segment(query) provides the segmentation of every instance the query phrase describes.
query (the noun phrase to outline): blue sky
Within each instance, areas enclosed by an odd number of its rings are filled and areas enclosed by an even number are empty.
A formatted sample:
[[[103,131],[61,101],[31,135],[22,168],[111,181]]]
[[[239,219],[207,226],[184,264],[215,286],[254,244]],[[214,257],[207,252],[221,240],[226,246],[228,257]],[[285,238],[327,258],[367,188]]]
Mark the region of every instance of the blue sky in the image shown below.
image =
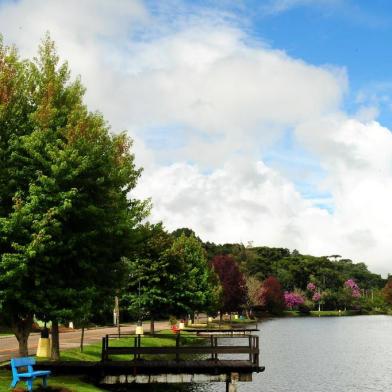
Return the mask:
[[[281,49],[291,56],[316,65],[333,65],[346,68],[349,79],[350,89],[345,101],[347,111],[354,112],[358,109],[358,95],[363,91],[368,97],[363,100],[365,104],[377,105],[380,111],[379,118],[386,126],[392,127],[392,104],[389,100],[392,93],[392,51],[389,46],[392,41],[392,2],[388,0],[315,0],[307,1],[296,0],[226,1],[191,1],[187,3],[190,9],[209,8],[225,12],[227,17],[246,28],[250,35],[276,49]],[[153,8],[156,2],[150,2]]]
[[[147,1],[150,10],[159,16],[166,15],[175,23],[172,10],[176,9],[178,14],[213,13],[246,31],[247,37],[257,44],[284,51],[288,56],[316,66],[341,68],[345,70],[348,80],[348,87],[343,99],[342,108],[347,114],[355,116],[361,109],[368,108],[368,116],[374,117],[383,125],[392,129],[392,51],[388,49],[392,38],[392,2],[385,0],[363,1],[343,0],[296,0],[232,1],[228,0],[214,1],[201,1],[167,2],[163,5],[154,1]],[[262,153],[262,158],[271,166],[287,174],[295,184],[297,189],[306,199],[316,200],[317,206],[331,213],[334,209],[333,201],[329,192],[324,190],[320,191],[315,185],[325,177],[325,173],[315,156],[297,143],[288,129],[277,142]],[[175,131],[171,132],[174,138],[169,140],[157,139],[160,147],[179,143],[178,137],[182,127],[175,126]],[[157,131],[148,142],[156,144]],[[167,133],[157,132],[163,138]]]
[[[368,263],[375,272],[390,273],[392,217],[392,54],[392,2],[385,0],[267,0],[263,1],[217,0],[213,1],[157,0],[0,0],[0,31],[6,43],[17,45],[22,57],[32,58],[45,31],[49,31],[56,43],[60,57],[69,62],[73,77],[79,74],[86,89],[86,102],[90,110],[100,110],[116,132],[126,129],[133,139],[137,165],[145,168],[134,195],[141,198],[151,198],[154,206],[150,219],[163,222],[170,231],[183,226],[192,228],[202,239],[219,243],[252,241],[256,245],[282,246],[316,255],[337,254]]]

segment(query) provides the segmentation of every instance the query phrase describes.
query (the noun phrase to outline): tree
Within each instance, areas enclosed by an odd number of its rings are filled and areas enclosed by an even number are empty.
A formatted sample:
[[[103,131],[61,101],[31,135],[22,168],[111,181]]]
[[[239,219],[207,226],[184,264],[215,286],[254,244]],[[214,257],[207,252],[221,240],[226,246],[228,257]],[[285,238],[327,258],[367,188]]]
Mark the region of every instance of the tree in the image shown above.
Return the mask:
[[[382,292],[385,299],[389,305],[392,305],[392,277],[389,277],[389,278]]]
[[[344,290],[345,303],[345,307],[352,306],[361,296],[360,290],[357,284],[354,279],[349,279],[344,282],[344,287],[343,292]]]
[[[247,296],[246,305],[248,314],[248,318],[251,313],[253,308],[256,306],[260,305],[260,302],[259,293],[262,285],[260,281],[254,277],[250,276],[245,276],[245,280],[247,292]]]
[[[107,124],[99,113],[89,113],[83,102],[84,89],[79,80],[70,83],[70,71],[66,63],[60,65],[53,42],[47,35],[40,47],[36,61],[20,61],[10,49],[0,49],[0,73],[2,78],[16,80],[2,97],[0,116],[0,127],[3,131],[1,178],[11,178],[10,185],[1,191],[2,209],[0,220],[1,253],[0,264],[0,301],[2,309],[9,316],[10,322],[19,341],[21,355],[27,354],[27,339],[34,314],[46,321],[52,320],[52,358],[59,358],[58,321],[75,318],[81,319],[83,313],[93,309],[98,300],[111,299],[126,269],[121,257],[129,251],[135,228],[146,215],[148,208],[147,203],[129,198],[129,193],[135,186],[141,171],[135,167],[131,150],[132,142],[123,134],[115,136],[110,134]],[[19,79],[23,79],[21,95],[17,88]],[[9,73],[3,64],[9,64],[13,71]],[[21,112],[21,118],[13,119]]]
[[[291,309],[295,308],[305,303],[305,299],[303,295],[301,293],[297,292],[287,292],[287,290],[284,294],[285,306]]]
[[[266,307],[267,311],[273,314],[278,314],[282,313],[285,308],[285,303],[284,296],[281,285],[278,280],[273,276],[269,276],[263,283],[260,292],[259,296],[261,304]]]
[[[222,297],[221,312],[229,312],[236,311],[246,304],[247,292],[245,280],[243,275],[239,269],[238,265],[232,257],[227,255],[219,255],[212,258],[211,264],[215,272],[218,276],[222,287]]]
[[[202,244],[193,236],[187,237],[183,234],[175,240],[171,247],[164,253],[163,258],[166,262],[169,273],[166,285],[170,288],[171,306],[172,311],[178,315],[182,315],[204,310],[213,310],[216,306],[219,300],[220,292],[220,287],[217,283],[215,275],[208,264]]]
[[[164,309],[169,309],[172,304],[172,288],[168,286],[167,282],[172,280],[169,275],[174,271],[163,256],[164,252],[172,246],[173,239],[164,229],[161,223],[153,225],[148,223],[140,227],[138,233],[140,240],[133,253],[128,259],[129,279],[125,292],[122,298],[122,302],[133,314],[137,314],[140,321],[141,319],[141,314],[148,314],[150,319],[150,332],[154,334],[154,321],[157,315],[164,313]]]
[[[202,242],[200,238],[196,236],[196,234],[193,230],[189,228],[183,227],[184,228],[179,228],[173,231],[171,234],[175,239],[179,238],[181,235],[185,235],[187,237],[195,237],[198,241]]]

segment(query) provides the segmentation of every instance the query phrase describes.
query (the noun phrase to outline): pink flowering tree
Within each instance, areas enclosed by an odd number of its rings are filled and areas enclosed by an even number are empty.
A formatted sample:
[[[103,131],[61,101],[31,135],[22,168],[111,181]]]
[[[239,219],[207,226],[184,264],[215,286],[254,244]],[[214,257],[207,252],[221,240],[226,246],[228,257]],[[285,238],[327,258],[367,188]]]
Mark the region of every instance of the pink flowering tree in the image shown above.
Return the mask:
[[[361,296],[361,291],[358,285],[355,281],[354,279],[347,279],[344,283],[343,285],[345,308],[346,311],[348,307],[351,307],[356,304],[358,300]]]
[[[305,301],[304,297],[300,294],[295,292],[287,292],[287,290],[284,294],[284,298],[286,307],[290,309],[293,309],[304,303]]]
[[[307,284],[308,296],[315,304],[318,303],[318,309],[320,312],[321,308],[321,299],[322,297],[315,283],[311,282],[310,282]]]
[[[316,291],[317,287],[314,283],[310,282],[307,285],[307,290],[312,293],[314,293]]]
[[[314,291],[313,295],[312,296],[312,301],[316,304],[317,302],[318,306],[318,310],[320,313],[321,307],[321,302],[322,296],[320,292],[318,291]]]
[[[312,300],[315,302],[320,302],[321,298],[321,294],[319,292],[315,292],[312,297]]]
[[[361,295],[359,287],[356,282],[352,279],[348,279],[348,280],[344,282],[344,287],[350,292],[351,290],[351,296],[354,298],[360,298]]]
[[[354,279],[349,279],[344,282],[345,302],[346,306],[345,311],[347,308],[347,306],[353,305],[361,296],[360,288]]]

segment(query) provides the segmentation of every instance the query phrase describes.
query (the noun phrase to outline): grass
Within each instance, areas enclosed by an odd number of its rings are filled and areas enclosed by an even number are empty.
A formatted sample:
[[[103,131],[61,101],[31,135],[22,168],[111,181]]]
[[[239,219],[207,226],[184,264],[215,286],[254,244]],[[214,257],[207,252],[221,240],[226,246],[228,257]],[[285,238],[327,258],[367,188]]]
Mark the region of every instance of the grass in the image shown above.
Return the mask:
[[[59,388],[67,388],[73,392],[96,392],[105,390],[90,384],[81,376],[64,376],[60,377],[49,377],[49,386]],[[85,345],[83,354],[78,347],[61,351],[61,361],[101,361],[101,343]],[[163,346],[169,347],[176,345],[176,336],[170,331],[161,331],[156,335],[163,335],[160,337],[151,337],[147,335],[142,337],[141,342],[142,346],[156,347]],[[7,391],[11,382],[11,374],[10,370],[0,370],[0,391]],[[115,338],[111,339],[110,346],[134,346],[134,337],[128,337],[119,339]],[[181,334],[181,344],[197,344],[200,339],[184,331]],[[114,360],[130,360],[129,355],[117,355],[110,358]],[[36,380],[34,391],[42,391],[38,388],[42,381]],[[142,358],[149,359],[153,359],[153,357],[147,355]],[[18,387],[24,387],[25,383],[19,383]],[[38,361],[47,359],[42,358],[37,358]]]
[[[86,345],[81,353],[79,348],[68,349],[61,352],[61,361],[101,361],[101,353],[102,347],[101,343],[93,343],[95,344]],[[176,343],[176,336],[171,331],[165,330],[160,332],[156,335],[162,335],[162,337],[150,337],[146,335],[141,338],[141,346],[150,347],[173,347]],[[125,346],[134,347],[134,337],[118,338],[114,338],[110,340],[110,346],[114,347],[119,346]],[[181,335],[181,345],[196,343],[201,340],[200,339],[182,330]],[[130,355],[117,355],[112,357],[113,360],[130,360]],[[147,355],[142,358],[149,359],[153,359],[155,358]],[[159,358],[163,358],[161,354]]]
[[[235,324],[246,324],[244,325],[251,324],[255,324],[257,320],[245,318],[243,319],[233,319],[228,323]]]
[[[232,320],[224,320],[220,323],[219,324],[219,320],[215,319],[211,322],[209,323],[203,323],[187,325],[189,326],[184,330],[189,329],[231,329],[235,325],[255,325],[256,321],[257,320],[244,318],[245,319],[234,319],[234,317],[233,316]]]
[[[309,314],[305,314],[298,312],[300,311],[292,310],[288,310],[284,311],[284,316],[291,317],[329,317],[346,316],[350,316],[359,315],[358,311],[349,311],[351,310],[344,311],[340,311],[336,310],[332,311],[312,311],[311,310]]]
[[[13,332],[8,328],[4,326],[0,326],[0,337],[11,336],[13,336]]]
[[[49,387],[60,389],[53,389],[53,392],[65,388],[73,392],[97,392],[105,390],[91,384],[82,376],[64,376],[60,377],[49,377]],[[83,354],[78,347],[61,351],[61,361],[101,361],[101,343],[85,345]],[[159,338],[146,335],[141,338],[141,346],[158,347],[163,346],[168,347],[175,346],[176,342],[176,336],[170,331],[161,331],[156,335],[163,335]],[[0,391],[7,391],[11,382],[11,370],[0,370]],[[181,331],[181,345],[200,344],[203,340],[187,333],[186,331]],[[119,339],[115,338],[111,339],[110,346],[134,346],[134,337],[128,337]],[[110,358],[114,360],[130,360],[130,355],[117,355]],[[41,380],[36,380],[34,391],[40,391]],[[147,355],[142,357],[149,360],[155,357]],[[19,383],[18,387],[24,387],[25,383]],[[38,361],[47,359],[42,358],[37,358]],[[164,359],[162,355],[158,357]]]
[[[48,380],[48,385],[54,390],[58,389],[65,388],[73,392],[101,392],[105,390],[90,384],[86,381],[84,381],[83,377],[72,376],[64,376],[62,377],[50,377]],[[0,370],[0,391],[8,391],[10,386],[11,380],[11,370]],[[37,380],[34,384],[34,391],[40,391],[41,380]],[[17,388],[21,390],[25,387],[25,383],[24,382],[18,383]],[[51,390],[48,388],[48,392]]]

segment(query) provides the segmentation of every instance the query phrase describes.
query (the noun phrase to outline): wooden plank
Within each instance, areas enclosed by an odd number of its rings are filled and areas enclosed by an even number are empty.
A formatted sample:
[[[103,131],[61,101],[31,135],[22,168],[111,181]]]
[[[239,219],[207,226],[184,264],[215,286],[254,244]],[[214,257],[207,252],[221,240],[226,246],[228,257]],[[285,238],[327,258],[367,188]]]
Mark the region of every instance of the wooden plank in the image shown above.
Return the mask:
[[[245,360],[230,360],[208,361],[195,360],[187,361],[172,361],[164,360],[162,361],[121,361],[99,362],[69,361],[57,362],[45,361],[37,363],[36,368],[51,370],[56,374],[92,374],[98,371],[102,371],[115,374],[130,374],[134,368],[138,374],[150,374],[165,370],[169,373],[171,371],[181,371],[185,373],[191,373],[216,372],[217,370],[232,371],[248,371],[253,372],[262,371],[260,367],[255,366],[252,362]]]
[[[109,347],[107,350],[107,354],[176,354],[245,354],[256,354],[260,351],[256,348],[244,346],[228,346],[206,347],[192,347],[187,346],[183,347]]]

